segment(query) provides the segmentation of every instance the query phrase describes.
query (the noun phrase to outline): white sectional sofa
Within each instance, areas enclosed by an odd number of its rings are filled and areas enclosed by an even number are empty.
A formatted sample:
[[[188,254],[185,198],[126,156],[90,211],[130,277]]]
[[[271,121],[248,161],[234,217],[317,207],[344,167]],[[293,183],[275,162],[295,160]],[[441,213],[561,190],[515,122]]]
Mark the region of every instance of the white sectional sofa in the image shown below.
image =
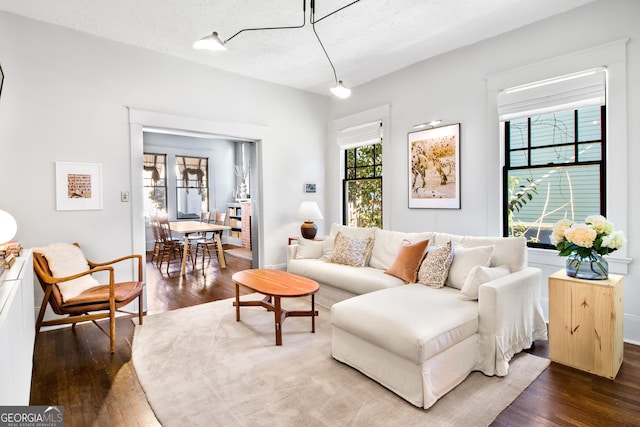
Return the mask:
[[[527,253],[525,239],[515,238],[461,236],[435,232],[407,233],[370,228],[347,227],[335,224],[323,241],[302,241],[288,248],[287,271],[317,280],[321,286],[315,301],[331,308],[332,336],[332,357],[359,370],[416,406],[427,408],[465,379],[470,372],[477,370],[487,375],[504,376],[508,374],[508,364],[513,355],[531,346],[534,340],[547,339],[547,331],[540,304],[541,276],[539,269],[527,267]],[[411,284],[384,272],[395,266],[396,258],[404,244],[429,240],[429,248],[444,247],[450,242],[453,248],[453,259],[445,286],[438,288],[419,283]],[[338,233],[358,239],[371,239],[372,247],[366,265],[358,267],[328,262],[332,255],[334,241]]]

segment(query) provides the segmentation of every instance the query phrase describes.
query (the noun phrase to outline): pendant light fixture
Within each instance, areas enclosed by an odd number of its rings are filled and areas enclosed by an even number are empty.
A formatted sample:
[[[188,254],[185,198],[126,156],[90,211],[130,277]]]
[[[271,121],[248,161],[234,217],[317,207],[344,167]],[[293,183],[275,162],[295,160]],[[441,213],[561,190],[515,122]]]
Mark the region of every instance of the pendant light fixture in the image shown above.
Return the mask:
[[[291,26],[265,27],[243,29],[237,32],[227,39],[223,41],[219,37],[217,31],[210,34],[197,41],[193,45],[193,49],[216,50],[225,51],[227,43],[241,33],[247,31],[258,31],[282,29],[290,29],[303,28],[306,24],[306,4],[307,0],[303,0],[303,19],[301,25]],[[310,0],[311,11],[310,16],[310,21],[314,34],[320,45],[332,69],[334,77],[335,84],[330,90],[334,95],[340,98],[348,98],[352,91],[344,84],[342,80],[339,80],[334,66],[322,42],[315,29],[315,24],[328,17],[360,1],[356,0],[327,14],[319,19],[315,19],[315,0]]]

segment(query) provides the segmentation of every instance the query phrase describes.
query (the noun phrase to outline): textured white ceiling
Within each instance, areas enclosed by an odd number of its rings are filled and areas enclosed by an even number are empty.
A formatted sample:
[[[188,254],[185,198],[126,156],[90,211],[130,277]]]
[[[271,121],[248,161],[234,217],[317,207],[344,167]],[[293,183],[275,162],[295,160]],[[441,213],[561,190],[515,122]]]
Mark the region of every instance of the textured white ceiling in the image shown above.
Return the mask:
[[[90,34],[172,55],[220,69],[326,95],[333,84],[333,73],[309,24],[300,29],[245,32],[228,43],[226,52],[197,51],[191,48],[194,41],[216,30],[224,40],[243,28],[296,25],[302,22],[302,0],[43,0],[0,0],[0,10],[67,27]],[[362,0],[315,25],[316,29],[335,66],[339,78],[352,88],[373,79],[442,53],[495,36],[593,1],[589,0]],[[353,0],[316,0],[316,19],[349,3]]]

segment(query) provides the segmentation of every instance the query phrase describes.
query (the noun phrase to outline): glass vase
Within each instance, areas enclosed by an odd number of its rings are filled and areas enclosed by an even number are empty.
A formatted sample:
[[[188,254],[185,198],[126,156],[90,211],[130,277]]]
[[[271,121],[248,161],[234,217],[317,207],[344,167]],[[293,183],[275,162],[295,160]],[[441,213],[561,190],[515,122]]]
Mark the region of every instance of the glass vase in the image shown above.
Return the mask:
[[[566,274],[569,276],[583,279],[594,280],[603,280],[608,278],[608,264],[606,260],[603,256],[594,251],[592,251],[587,257],[583,257],[576,253],[572,253],[567,257],[566,266]]]

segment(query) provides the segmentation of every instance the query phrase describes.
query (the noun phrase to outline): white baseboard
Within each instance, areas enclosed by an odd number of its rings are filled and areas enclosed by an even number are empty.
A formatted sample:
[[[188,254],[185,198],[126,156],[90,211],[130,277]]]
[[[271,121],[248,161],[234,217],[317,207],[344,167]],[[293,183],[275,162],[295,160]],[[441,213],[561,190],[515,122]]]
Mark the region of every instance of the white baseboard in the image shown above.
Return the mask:
[[[624,341],[631,344],[640,345],[640,317],[634,315],[626,314],[624,316],[624,327],[623,325],[624,332],[623,334],[625,338]]]

